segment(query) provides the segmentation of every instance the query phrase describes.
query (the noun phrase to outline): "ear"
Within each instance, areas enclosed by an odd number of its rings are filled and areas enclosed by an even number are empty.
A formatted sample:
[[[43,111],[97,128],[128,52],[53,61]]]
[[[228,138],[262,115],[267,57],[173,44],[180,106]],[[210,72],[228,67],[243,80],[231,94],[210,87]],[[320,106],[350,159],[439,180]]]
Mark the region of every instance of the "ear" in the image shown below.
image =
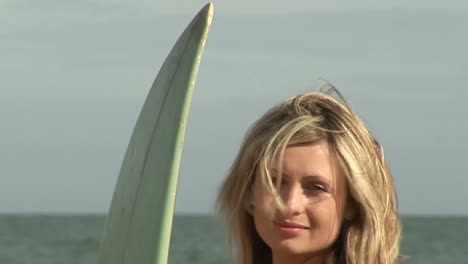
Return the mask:
[[[253,187],[251,186],[244,203],[244,207],[247,212],[251,215],[253,215],[254,210],[253,195]]]
[[[252,199],[247,199],[245,203],[245,210],[251,215],[253,215],[254,209],[254,205],[252,201],[250,200]]]
[[[355,210],[354,206],[350,206],[346,209],[345,213],[344,218],[346,221],[352,221],[354,219],[355,215]]]

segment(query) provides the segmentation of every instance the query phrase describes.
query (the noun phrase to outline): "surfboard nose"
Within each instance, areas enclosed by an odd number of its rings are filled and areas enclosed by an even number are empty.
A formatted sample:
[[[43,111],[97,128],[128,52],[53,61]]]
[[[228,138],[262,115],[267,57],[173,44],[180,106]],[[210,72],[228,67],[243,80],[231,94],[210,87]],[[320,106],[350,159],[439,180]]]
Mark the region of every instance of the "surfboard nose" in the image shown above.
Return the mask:
[[[187,28],[186,31],[198,31],[193,29],[196,27],[209,28],[212,22],[214,13],[214,3],[210,2],[204,6],[195,16]],[[202,29],[201,32],[204,32],[204,29]]]
[[[206,17],[211,18],[213,17],[214,9],[214,4],[211,2],[210,2],[206,4],[199,12],[200,15]]]

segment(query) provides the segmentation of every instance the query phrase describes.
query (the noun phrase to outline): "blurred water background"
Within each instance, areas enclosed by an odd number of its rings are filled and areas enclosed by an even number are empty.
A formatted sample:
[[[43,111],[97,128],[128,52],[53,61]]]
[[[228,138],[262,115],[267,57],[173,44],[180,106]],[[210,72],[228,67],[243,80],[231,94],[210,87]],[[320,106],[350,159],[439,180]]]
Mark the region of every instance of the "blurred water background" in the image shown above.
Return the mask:
[[[0,220],[0,264],[96,264],[97,253],[105,219],[104,215],[1,215]],[[423,264],[455,264],[468,263],[468,217],[439,217],[408,216],[403,217],[404,233],[402,252],[410,257],[406,263]],[[209,215],[176,215],[174,222],[169,263],[174,264],[210,264],[233,263],[232,259],[227,254],[224,238],[223,228],[219,219]]]

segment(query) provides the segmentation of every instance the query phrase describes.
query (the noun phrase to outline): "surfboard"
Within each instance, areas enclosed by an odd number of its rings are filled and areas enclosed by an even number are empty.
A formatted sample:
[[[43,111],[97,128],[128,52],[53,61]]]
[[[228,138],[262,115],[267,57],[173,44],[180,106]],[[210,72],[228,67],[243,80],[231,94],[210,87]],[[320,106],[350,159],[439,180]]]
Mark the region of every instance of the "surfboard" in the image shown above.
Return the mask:
[[[123,160],[106,220],[98,254],[98,264],[162,264],[168,261],[170,241],[177,186],[185,135],[195,81],[213,16],[213,4],[209,3],[201,9],[181,35],[165,60],[147,96],[140,113],[135,126]]]

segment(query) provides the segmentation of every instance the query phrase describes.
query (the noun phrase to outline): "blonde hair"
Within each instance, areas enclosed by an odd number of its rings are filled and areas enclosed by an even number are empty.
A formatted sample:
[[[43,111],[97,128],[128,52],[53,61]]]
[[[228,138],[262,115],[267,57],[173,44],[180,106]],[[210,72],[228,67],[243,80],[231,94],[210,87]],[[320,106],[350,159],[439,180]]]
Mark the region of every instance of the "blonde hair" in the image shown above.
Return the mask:
[[[398,263],[400,256],[401,224],[398,212],[396,194],[391,173],[383,158],[383,151],[357,114],[353,111],[334,87],[330,86],[328,91],[298,95],[274,107],[253,124],[247,133],[230,170],[219,191],[217,202],[217,212],[223,216],[227,232],[227,237],[230,247],[237,249],[238,264],[272,263],[271,250],[260,237],[255,229],[253,217],[250,212],[250,203],[253,183],[256,177],[262,177],[262,181],[267,184],[272,191],[274,187],[269,174],[269,168],[275,158],[281,157],[286,147],[295,144],[315,142],[321,140],[326,140],[338,158],[341,169],[345,172],[350,203],[354,213],[352,219],[343,224],[328,261],[332,263],[360,264],[365,263],[388,264]],[[281,206],[280,200],[277,206]]]

